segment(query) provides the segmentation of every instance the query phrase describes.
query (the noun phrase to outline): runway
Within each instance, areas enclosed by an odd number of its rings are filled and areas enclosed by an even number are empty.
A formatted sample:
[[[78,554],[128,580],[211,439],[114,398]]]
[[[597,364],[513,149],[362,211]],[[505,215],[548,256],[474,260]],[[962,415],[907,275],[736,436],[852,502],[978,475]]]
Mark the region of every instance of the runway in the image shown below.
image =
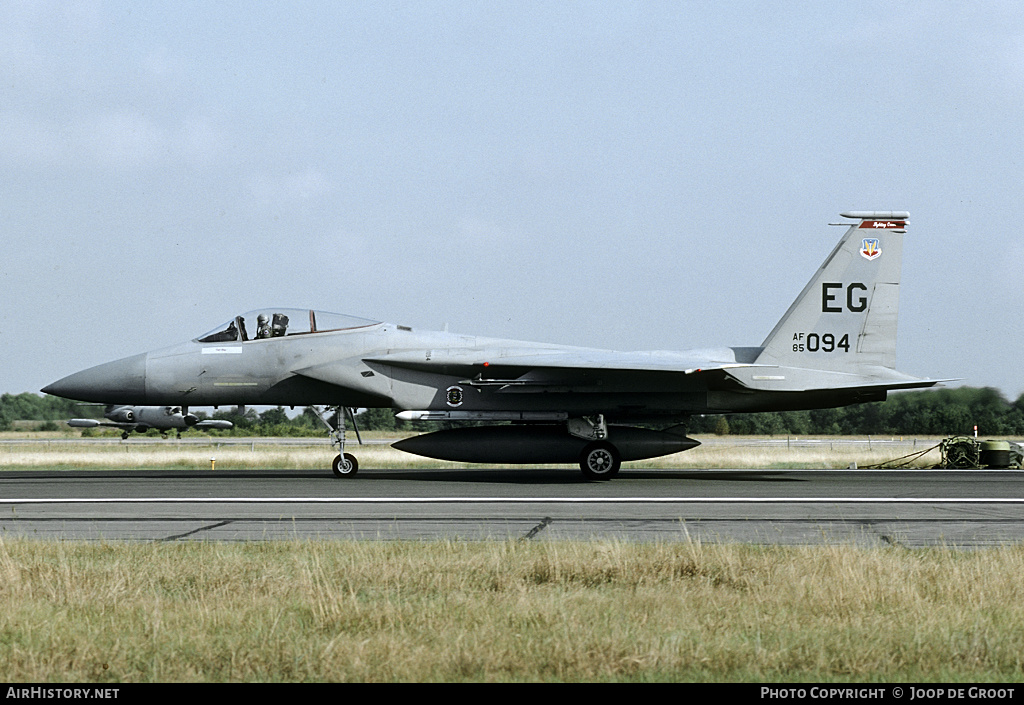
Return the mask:
[[[575,469],[451,470],[371,470],[349,479],[337,479],[323,470],[154,470],[15,471],[0,473],[0,538],[25,537],[43,540],[138,541],[241,541],[331,539],[388,540],[582,540],[739,542],[766,545],[849,544],[867,546],[978,548],[1024,541],[1024,475],[1021,471],[935,470],[892,471],[810,470],[624,470],[611,482],[587,483]]]

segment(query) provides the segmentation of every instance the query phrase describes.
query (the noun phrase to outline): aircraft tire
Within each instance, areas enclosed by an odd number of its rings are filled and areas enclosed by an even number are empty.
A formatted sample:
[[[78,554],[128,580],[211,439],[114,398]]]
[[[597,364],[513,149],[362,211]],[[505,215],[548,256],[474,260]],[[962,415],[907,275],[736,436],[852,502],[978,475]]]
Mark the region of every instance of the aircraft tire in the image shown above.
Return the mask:
[[[585,478],[592,481],[609,480],[617,474],[620,468],[621,462],[619,454],[614,446],[606,442],[594,442],[585,447],[580,458],[580,467]]]
[[[349,453],[345,453],[344,456],[340,455],[336,456],[332,464],[332,470],[335,476],[342,478],[350,477],[356,475],[358,468],[358,463],[355,457]]]

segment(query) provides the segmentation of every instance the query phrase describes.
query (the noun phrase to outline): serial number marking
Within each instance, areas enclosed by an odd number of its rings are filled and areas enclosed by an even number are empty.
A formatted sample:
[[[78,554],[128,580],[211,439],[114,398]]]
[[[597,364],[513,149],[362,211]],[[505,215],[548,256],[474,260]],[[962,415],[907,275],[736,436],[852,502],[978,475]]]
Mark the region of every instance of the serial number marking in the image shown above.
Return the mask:
[[[849,334],[844,334],[837,342],[835,334],[829,333],[821,334],[815,333],[793,333],[793,352],[824,352],[828,353],[837,351],[850,352]]]

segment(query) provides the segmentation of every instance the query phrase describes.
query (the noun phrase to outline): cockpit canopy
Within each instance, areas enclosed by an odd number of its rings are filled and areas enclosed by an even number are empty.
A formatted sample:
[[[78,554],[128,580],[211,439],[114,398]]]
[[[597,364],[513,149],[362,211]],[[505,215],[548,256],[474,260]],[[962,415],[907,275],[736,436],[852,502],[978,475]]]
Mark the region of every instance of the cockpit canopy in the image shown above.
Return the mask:
[[[236,317],[230,321],[199,337],[197,341],[203,343],[238,342],[295,335],[352,329],[378,325],[378,321],[340,314],[304,309],[273,308],[252,311]]]

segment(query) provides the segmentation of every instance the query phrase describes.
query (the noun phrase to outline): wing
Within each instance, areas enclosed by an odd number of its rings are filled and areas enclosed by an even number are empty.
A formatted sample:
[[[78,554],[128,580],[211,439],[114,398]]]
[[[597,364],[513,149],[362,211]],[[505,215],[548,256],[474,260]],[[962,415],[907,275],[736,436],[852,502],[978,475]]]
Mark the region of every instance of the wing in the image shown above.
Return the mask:
[[[363,359],[371,367],[390,367],[428,373],[462,377],[461,383],[474,387],[496,387],[503,391],[538,392],[569,388],[577,389],[597,386],[606,391],[616,388],[641,389],[668,389],[705,388],[709,385],[730,384],[729,370],[757,366],[744,359],[745,349],[726,348],[694,353],[682,353],[669,351],[623,352],[588,349],[569,349],[541,350],[532,349],[468,350],[420,350],[404,351]]]
[[[491,386],[507,391],[548,391],[554,389],[598,387],[606,392],[618,388],[637,390],[680,391],[692,390],[796,392],[826,390],[885,389],[889,390],[931,387],[946,380],[918,379],[885,367],[863,368],[859,374],[828,370],[805,369],[753,362],[761,348],[722,348],[684,352],[663,351],[641,352],[623,352],[583,349],[542,351],[530,350],[499,350],[492,356],[481,350],[405,351],[365,359],[366,363],[431,373],[463,376],[461,383],[476,387]]]
[[[742,393],[909,389],[932,386],[942,380],[919,380],[880,366],[874,374],[853,374],[827,370],[812,370],[754,363],[761,348],[720,348],[682,352],[666,351],[622,352],[583,348],[451,348],[404,350],[361,358],[370,369],[389,377],[403,376],[401,371],[458,378],[459,383],[476,388],[489,387],[499,393],[520,394],[551,392],[622,392],[635,393],[738,392]],[[355,389],[374,378],[360,377],[350,359],[298,370],[296,374],[344,388]]]
[[[94,419],[72,419],[67,422],[69,426],[83,428],[94,428],[100,426],[118,428],[124,430],[131,430],[136,428],[137,423],[125,423],[106,421],[101,421]]]
[[[215,419],[210,419],[206,420],[202,420],[196,423],[192,428],[207,429],[229,429],[233,428],[233,423],[225,420]]]

